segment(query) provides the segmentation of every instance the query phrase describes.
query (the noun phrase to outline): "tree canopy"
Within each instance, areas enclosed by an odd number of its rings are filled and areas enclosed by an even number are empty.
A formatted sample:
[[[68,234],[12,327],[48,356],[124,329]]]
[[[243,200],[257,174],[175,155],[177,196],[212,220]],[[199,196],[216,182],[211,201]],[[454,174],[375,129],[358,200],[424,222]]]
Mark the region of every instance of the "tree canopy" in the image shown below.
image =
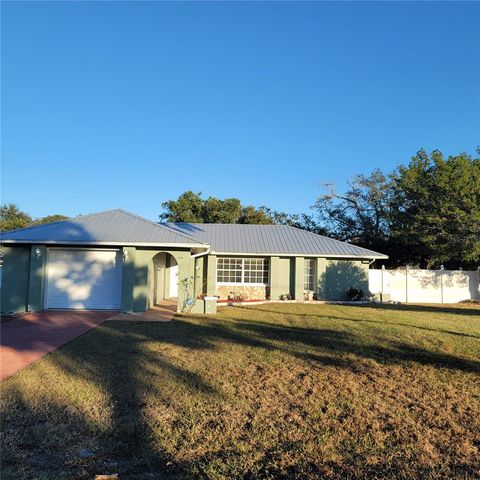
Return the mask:
[[[161,221],[176,222],[209,223],[242,223],[269,224],[273,223],[267,213],[261,208],[257,208],[251,205],[243,206],[239,199],[233,198],[219,199],[215,197],[209,197],[206,199],[201,198],[201,192],[197,193],[191,191],[187,191],[179,196],[177,200],[170,200],[162,203],[163,212],[160,216]]]
[[[319,197],[315,205],[318,220],[331,236],[388,254],[390,258],[388,263],[395,266],[409,264],[426,268],[439,267],[442,263],[446,268],[476,267],[480,260],[480,159],[463,154],[445,158],[438,150],[429,155],[421,149],[411,160],[407,166],[401,166],[389,175],[376,170],[368,176],[359,175],[354,178],[345,193],[338,195],[329,184],[326,192]]]
[[[9,204],[4,204],[0,206],[0,230],[5,231],[28,227],[33,225],[44,224],[67,219],[68,217],[58,214],[45,216],[35,220],[28,214],[20,209],[16,204],[11,203]]]

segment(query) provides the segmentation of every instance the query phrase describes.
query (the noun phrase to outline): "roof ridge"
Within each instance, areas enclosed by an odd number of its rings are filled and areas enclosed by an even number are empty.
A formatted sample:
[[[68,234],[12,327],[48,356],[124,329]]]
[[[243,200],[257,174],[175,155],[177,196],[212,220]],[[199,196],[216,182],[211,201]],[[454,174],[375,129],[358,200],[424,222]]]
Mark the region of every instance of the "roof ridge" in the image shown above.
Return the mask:
[[[212,222],[206,223],[208,222],[164,222],[161,224],[166,225],[166,224],[183,225],[189,224],[194,225],[209,225],[232,226],[246,226],[250,227],[254,226],[258,227],[259,226],[271,227],[282,226],[287,226],[289,225],[275,224],[256,224],[234,223],[224,223]]]
[[[171,231],[172,229],[169,228],[163,224],[147,219],[137,214],[128,211],[123,209],[116,209],[135,218],[142,220],[151,224],[157,227],[166,229]],[[199,241],[185,233],[175,231],[175,233],[184,237],[190,240],[200,244],[205,245],[204,243]]]

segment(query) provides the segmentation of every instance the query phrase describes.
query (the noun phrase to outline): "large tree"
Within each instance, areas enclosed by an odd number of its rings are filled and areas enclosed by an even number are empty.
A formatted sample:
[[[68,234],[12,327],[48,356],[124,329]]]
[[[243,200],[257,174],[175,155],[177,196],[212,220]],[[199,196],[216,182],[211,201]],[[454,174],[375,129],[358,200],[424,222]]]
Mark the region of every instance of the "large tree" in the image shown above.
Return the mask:
[[[379,170],[375,170],[370,176],[358,175],[349,182],[347,190],[343,193],[336,192],[334,187],[330,184],[325,185],[326,192],[319,197],[314,207],[317,213],[317,217],[320,224],[330,235],[340,240],[351,242],[375,250],[384,252],[388,249],[387,245],[390,232],[390,211],[392,188],[391,179]]]
[[[31,217],[27,213],[20,210],[16,204],[11,203],[9,204],[4,204],[0,206],[0,230],[4,231],[16,229],[23,228],[30,225],[33,221]]]
[[[438,150],[429,155],[421,149],[411,160],[408,166],[399,168],[393,175],[392,231],[391,235],[392,241],[404,247],[399,251],[399,260],[418,264],[424,267],[437,267],[441,264],[455,269],[459,266],[476,267],[480,261],[480,159],[463,154],[446,158]]]
[[[272,223],[272,221],[262,208],[257,208],[251,205],[243,206],[239,199],[233,198],[219,199],[215,197],[210,197],[206,199],[202,199],[201,192],[197,193],[191,191],[187,191],[179,196],[177,200],[170,200],[161,204],[164,210],[160,215],[161,221],[176,222],[209,223],[244,223],[265,224]]]
[[[336,238],[388,254],[390,258],[388,263],[393,266],[409,264],[426,268],[438,267],[442,264],[448,268],[468,267],[475,268],[480,261],[480,160],[465,154],[446,157],[436,150],[430,155],[421,149],[411,160],[407,166],[402,166],[392,173],[387,175],[376,169],[370,176],[356,175],[345,193],[337,193],[331,185],[327,185],[327,192],[319,197],[315,206],[320,223]]]
[[[318,224],[312,216],[305,214],[289,214],[273,210],[265,206],[257,207],[250,205],[243,205],[239,199],[233,198],[219,199],[213,196],[203,200],[201,193],[195,193],[191,191],[186,191],[175,200],[170,200],[162,203],[163,211],[160,215],[161,221],[176,222],[212,223],[265,224],[284,224],[324,234],[326,230]]]

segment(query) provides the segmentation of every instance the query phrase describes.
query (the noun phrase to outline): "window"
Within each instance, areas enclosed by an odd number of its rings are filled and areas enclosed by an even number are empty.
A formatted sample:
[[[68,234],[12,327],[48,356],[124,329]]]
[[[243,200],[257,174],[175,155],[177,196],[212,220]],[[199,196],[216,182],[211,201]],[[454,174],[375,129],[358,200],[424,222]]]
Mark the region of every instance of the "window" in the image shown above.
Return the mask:
[[[269,263],[268,259],[260,258],[217,258],[217,282],[222,283],[255,284],[268,284],[269,276]]]
[[[228,258],[218,258],[217,263],[217,281],[227,283],[242,283],[242,259]]]
[[[268,284],[268,260],[264,259],[244,259],[244,283],[253,283]]]
[[[305,258],[304,263],[304,290],[311,291],[315,291],[316,281],[316,259]]]

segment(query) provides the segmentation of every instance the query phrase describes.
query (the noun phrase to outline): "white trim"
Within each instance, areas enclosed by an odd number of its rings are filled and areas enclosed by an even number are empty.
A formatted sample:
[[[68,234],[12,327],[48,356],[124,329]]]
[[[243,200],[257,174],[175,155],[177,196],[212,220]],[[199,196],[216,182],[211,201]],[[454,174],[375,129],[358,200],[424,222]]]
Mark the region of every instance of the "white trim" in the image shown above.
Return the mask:
[[[217,282],[217,286],[239,286],[246,287],[250,286],[255,287],[264,287],[269,286],[269,283],[243,283],[221,282]]]

